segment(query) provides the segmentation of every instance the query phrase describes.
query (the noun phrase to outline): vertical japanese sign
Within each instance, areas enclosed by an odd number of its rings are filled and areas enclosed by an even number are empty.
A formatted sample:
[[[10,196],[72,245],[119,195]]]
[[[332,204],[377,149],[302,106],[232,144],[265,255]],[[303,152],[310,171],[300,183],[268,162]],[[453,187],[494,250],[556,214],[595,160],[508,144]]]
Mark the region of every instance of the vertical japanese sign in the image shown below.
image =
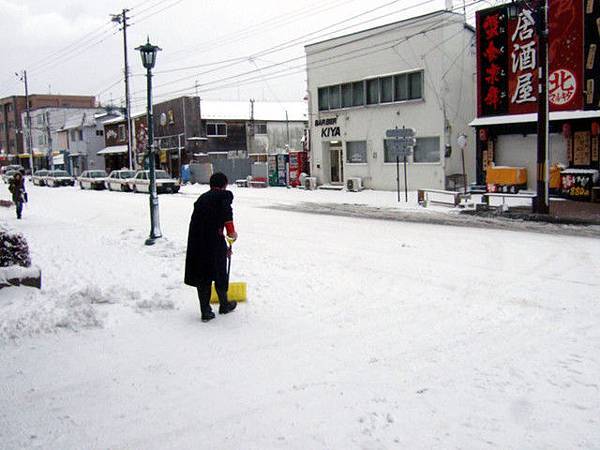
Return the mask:
[[[585,0],[585,84],[584,89],[585,91],[584,104],[585,109],[600,109],[600,0]]]
[[[506,114],[508,109],[508,97],[507,56],[507,21],[506,8],[503,7],[477,13],[478,59],[478,116],[485,116]]]
[[[584,76],[584,65],[582,52],[584,41],[583,0],[550,0],[549,19],[549,49],[550,71],[548,80],[549,86],[548,92],[551,111],[574,110],[579,110],[583,108]]]
[[[478,13],[478,67],[479,95],[478,110],[479,116],[502,114],[521,114],[537,112],[539,51],[537,35],[536,12],[540,0],[516,2],[509,16],[508,5]],[[549,102],[551,111],[576,110],[584,108],[584,93],[589,98],[585,104],[588,108],[599,108],[600,99],[600,0],[549,0]],[[584,66],[584,6],[586,10],[586,60]],[[590,85],[594,90],[594,98],[590,98]],[[499,93],[501,100],[497,101]]]
[[[509,19],[508,32],[510,53],[509,70],[509,112],[513,114],[528,113],[537,111],[538,76],[537,72],[538,64],[538,46],[536,28],[536,22],[530,6],[520,3],[517,7],[517,15]]]

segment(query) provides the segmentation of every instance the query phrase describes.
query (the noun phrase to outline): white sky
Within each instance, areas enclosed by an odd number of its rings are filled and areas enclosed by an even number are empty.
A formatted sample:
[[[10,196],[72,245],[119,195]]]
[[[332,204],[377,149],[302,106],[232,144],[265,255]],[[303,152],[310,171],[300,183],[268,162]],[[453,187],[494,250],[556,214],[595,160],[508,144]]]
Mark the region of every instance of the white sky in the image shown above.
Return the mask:
[[[118,12],[124,7],[130,8],[131,26],[128,30],[129,65],[135,75],[132,79],[133,110],[144,108],[145,81],[139,55],[134,49],[149,35],[151,42],[163,48],[157,59],[154,98],[160,100],[195,93],[195,81],[201,98],[236,100],[301,100],[305,94],[305,76],[302,70],[303,59],[269,68],[274,64],[304,55],[303,44],[444,8],[446,0],[315,0],[293,1],[271,0],[145,0],[105,0],[98,2],[86,0],[0,0],[0,28],[5,39],[0,41],[0,53],[4,56],[0,73],[0,97],[23,93],[23,87],[13,72],[27,69],[31,93],[48,93],[99,95],[100,100],[120,103],[124,93],[123,83],[118,81],[122,76],[123,58],[122,35],[110,21],[109,14]],[[250,61],[249,56],[300,37],[287,49],[265,54]],[[218,70],[211,66],[161,73],[165,71],[238,58]],[[254,79],[243,82],[244,78],[223,79],[253,70],[258,71],[245,77]],[[475,8],[488,7],[490,2],[481,2],[469,9],[469,17]],[[455,7],[462,9],[462,1],[455,0]]]

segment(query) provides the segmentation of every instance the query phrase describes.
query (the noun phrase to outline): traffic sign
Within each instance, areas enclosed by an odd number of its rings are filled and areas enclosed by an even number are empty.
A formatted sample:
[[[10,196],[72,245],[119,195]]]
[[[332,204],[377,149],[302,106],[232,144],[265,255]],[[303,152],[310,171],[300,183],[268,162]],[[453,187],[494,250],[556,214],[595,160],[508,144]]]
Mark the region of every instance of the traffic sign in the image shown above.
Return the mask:
[[[407,145],[405,141],[399,139],[397,140],[389,140],[388,144],[390,148],[393,152],[393,154],[397,155],[401,158],[412,155],[413,150],[411,146]]]
[[[395,129],[390,129],[386,131],[386,137],[391,138],[405,138],[414,137],[416,134],[416,130],[412,128],[400,128],[396,127]]]

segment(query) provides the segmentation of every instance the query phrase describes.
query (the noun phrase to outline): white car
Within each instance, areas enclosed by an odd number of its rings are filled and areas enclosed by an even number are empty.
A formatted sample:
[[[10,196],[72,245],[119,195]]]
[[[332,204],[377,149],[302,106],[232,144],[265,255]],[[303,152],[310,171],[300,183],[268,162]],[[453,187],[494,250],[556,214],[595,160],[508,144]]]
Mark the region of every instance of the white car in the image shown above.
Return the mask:
[[[53,171],[49,171],[47,175],[44,180],[45,185],[49,187],[68,186],[74,186],[75,182],[74,178],[69,175],[66,171],[62,170],[55,170]]]
[[[84,171],[78,179],[79,184],[81,189],[101,190],[105,188],[105,182],[107,175],[104,170],[87,170],[89,171]]]
[[[112,171],[105,181],[106,186],[108,190],[123,191],[130,191],[128,180],[135,176],[135,171],[124,170],[118,170]]]
[[[2,175],[2,179],[4,182],[4,183],[8,184],[13,176],[19,172],[16,170],[6,170]]]
[[[171,178],[165,170],[155,170],[157,193],[177,193],[180,188],[179,180]],[[149,170],[144,170],[136,172],[135,176],[127,181],[130,189],[135,192],[149,192],[149,187],[150,183],[149,178]]]
[[[34,185],[43,186],[45,185],[45,177],[49,174],[49,170],[44,169],[39,169],[41,170],[36,170],[31,179]]]

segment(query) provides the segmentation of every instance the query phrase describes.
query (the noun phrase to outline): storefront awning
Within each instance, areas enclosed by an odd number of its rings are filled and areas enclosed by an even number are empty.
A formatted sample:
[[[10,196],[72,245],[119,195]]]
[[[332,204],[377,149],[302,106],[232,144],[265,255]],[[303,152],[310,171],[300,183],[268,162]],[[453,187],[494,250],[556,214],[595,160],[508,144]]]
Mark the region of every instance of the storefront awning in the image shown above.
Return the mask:
[[[532,123],[537,122],[538,118],[537,112],[530,114],[508,115],[479,118],[468,124],[472,127],[499,125],[526,123]],[[550,121],[557,121],[576,120],[600,118],[600,111],[562,111],[558,112],[550,112]]]
[[[103,155],[120,154],[124,154],[128,152],[128,150],[127,145],[121,145],[119,146],[115,146],[107,147],[97,153],[97,155]]]

